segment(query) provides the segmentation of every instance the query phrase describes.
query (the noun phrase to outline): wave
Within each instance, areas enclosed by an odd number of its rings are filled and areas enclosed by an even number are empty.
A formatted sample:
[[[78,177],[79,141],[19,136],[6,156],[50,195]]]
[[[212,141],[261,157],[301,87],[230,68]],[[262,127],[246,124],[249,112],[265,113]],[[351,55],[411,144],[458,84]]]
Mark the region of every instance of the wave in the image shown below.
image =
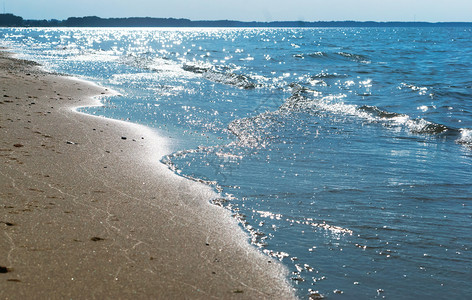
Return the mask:
[[[346,58],[350,60],[364,64],[370,64],[371,62],[368,58],[367,56],[363,55],[355,54],[344,52],[337,52],[336,54],[344,58]]]
[[[278,116],[276,112],[265,112],[253,117],[244,118],[232,121],[228,126],[228,130],[237,137],[239,146],[254,148],[265,148],[269,143],[269,141],[278,137],[270,133],[276,132],[276,127],[283,126],[283,121],[277,121]]]
[[[122,57],[119,62],[136,68],[158,72],[172,73],[177,76],[181,76],[185,73],[190,74],[190,73],[197,74],[208,80],[219,83],[234,86],[243,89],[253,89],[262,86],[247,75],[232,73],[228,67],[223,66],[217,67],[209,64],[197,63],[184,63],[183,65],[170,59],[163,57],[154,57],[148,53],[145,53],[140,55],[130,55]]]
[[[345,74],[331,73],[321,72],[317,74],[312,76],[312,79],[323,79],[340,78],[345,78],[349,76]]]
[[[423,87],[412,85],[414,84],[401,83],[400,87],[398,88],[401,89],[406,88],[411,90],[412,92],[416,92],[420,95],[426,95],[429,89],[428,87]],[[427,94],[430,95],[428,96],[433,97],[434,95],[434,93],[431,92]]]
[[[347,96],[343,94],[324,96],[319,92],[306,88],[302,88],[294,91],[291,97],[287,99],[280,109],[286,111],[302,110],[314,112],[321,111],[354,116],[364,119],[370,122],[380,122],[387,126],[395,127],[403,127],[412,133],[423,134],[440,134],[449,131],[455,131],[442,124],[437,124],[422,118],[413,118],[405,114],[385,111],[375,106],[364,105],[360,107],[356,105],[343,103],[342,99]],[[312,95],[319,96],[316,98],[312,98],[308,96],[308,92]]]
[[[153,75],[163,76],[167,78],[190,78],[196,76],[195,74],[183,71],[180,63],[166,57],[157,57],[151,53],[142,53],[140,54],[131,54],[121,57],[119,61],[121,63],[131,67],[147,71],[151,71]],[[135,72],[138,74],[145,74],[143,73]]]
[[[329,56],[327,55],[329,54],[319,51],[317,52],[316,52],[305,54],[297,54],[293,55],[293,57],[298,58],[305,59],[305,57],[317,58],[321,58]]]
[[[204,152],[210,152],[213,147],[204,147],[200,146],[197,149],[193,149],[178,151],[168,155],[162,157],[161,162],[162,163],[167,166],[170,170],[179,175],[190,180],[214,187],[220,194],[223,190],[223,186],[219,185],[217,181],[211,180],[206,180],[182,173],[182,170],[178,168],[178,166],[172,161],[178,158],[184,158],[190,154],[194,154]]]
[[[393,112],[384,111],[375,106],[364,105],[364,106],[359,107],[359,110],[366,112],[375,117],[381,120],[390,120],[397,124],[404,125],[409,128],[411,132],[415,133],[426,134],[438,134],[442,133],[451,129],[444,125],[440,124],[433,123],[424,119],[420,118],[414,119],[407,115]]]
[[[203,74],[211,70],[211,66],[200,65],[194,64],[190,64],[184,63],[182,67],[182,69],[186,71],[191,72],[198,74]]]
[[[344,59],[364,64],[369,64],[371,63],[370,59],[366,56],[365,55],[355,54],[344,52],[329,53],[318,51],[316,52],[308,53],[294,54],[293,57],[301,59],[310,58],[319,59],[319,58],[335,60]]]
[[[261,86],[261,85],[255,82],[248,75],[238,74],[233,73],[229,71],[223,71],[217,70],[214,66],[208,65],[197,64],[183,63],[182,69],[189,72],[200,74],[205,78],[211,81],[223,84],[234,86],[243,89],[254,89]]]
[[[244,89],[255,89],[258,85],[252,81],[249,77],[244,75],[231,73],[207,72],[203,74],[203,77],[211,81],[228,85],[236,86],[236,87]]]
[[[376,106],[347,104],[343,102],[344,94],[323,96],[322,93],[301,86],[297,84],[291,84],[292,94],[275,112],[265,112],[256,116],[235,120],[228,125],[228,130],[238,138],[238,142],[240,146],[257,148],[260,147],[264,148],[268,146],[271,141],[278,138],[277,133],[280,127],[285,126],[286,117],[290,114],[299,112],[315,114],[322,113],[330,113],[338,115],[351,116],[364,120],[370,123],[377,123],[389,128],[401,129],[413,134],[428,135],[443,135],[454,138],[458,136],[457,143],[468,145],[472,145],[472,130],[468,129],[459,129],[451,128],[445,125],[432,122],[422,118],[413,118],[409,115],[383,110]]]
[[[143,54],[129,54],[124,56],[120,57],[119,62],[125,65],[129,66],[146,70],[149,70],[152,63],[152,59],[149,55]]]
[[[464,128],[462,128],[458,131],[460,132],[460,137],[457,141],[457,143],[467,145],[472,147],[472,129]]]

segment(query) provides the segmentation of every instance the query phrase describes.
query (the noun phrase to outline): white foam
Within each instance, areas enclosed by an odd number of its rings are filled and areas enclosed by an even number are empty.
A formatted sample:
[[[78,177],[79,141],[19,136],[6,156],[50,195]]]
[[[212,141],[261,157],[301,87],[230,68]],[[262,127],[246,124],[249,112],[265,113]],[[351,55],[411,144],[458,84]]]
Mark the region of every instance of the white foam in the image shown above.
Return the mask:
[[[461,136],[460,137],[457,141],[458,143],[472,145],[472,129],[471,129],[464,128],[460,129]]]

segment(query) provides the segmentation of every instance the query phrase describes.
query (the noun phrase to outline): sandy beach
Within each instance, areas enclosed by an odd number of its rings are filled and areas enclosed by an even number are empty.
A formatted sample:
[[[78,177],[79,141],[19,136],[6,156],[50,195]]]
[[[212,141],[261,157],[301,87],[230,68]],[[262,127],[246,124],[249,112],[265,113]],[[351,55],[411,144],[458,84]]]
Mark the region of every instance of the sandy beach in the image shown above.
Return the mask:
[[[102,298],[204,299],[215,298],[230,299],[294,299],[293,290],[285,278],[285,269],[276,261],[260,253],[248,243],[248,238],[228,211],[210,204],[208,200],[216,195],[208,186],[176,176],[158,161],[167,152],[166,141],[149,128],[124,122],[81,114],[74,111],[77,106],[99,105],[99,101],[91,97],[110,94],[107,89],[85,82],[44,72],[34,63],[12,58],[6,51],[0,51],[0,252],[0,299],[85,299]]]

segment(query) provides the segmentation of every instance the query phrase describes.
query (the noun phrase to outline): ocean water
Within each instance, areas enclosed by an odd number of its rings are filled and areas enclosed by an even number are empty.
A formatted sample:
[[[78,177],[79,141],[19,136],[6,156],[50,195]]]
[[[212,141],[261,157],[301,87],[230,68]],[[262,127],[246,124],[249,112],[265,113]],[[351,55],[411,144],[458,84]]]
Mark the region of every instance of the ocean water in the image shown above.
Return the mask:
[[[104,99],[104,106],[84,109],[87,113],[135,122],[155,128],[171,141],[172,151],[161,161],[180,175],[213,186],[220,198],[208,200],[231,210],[255,247],[286,265],[290,272],[289,277],[300,298],[359,299],[468,299],[472,291],[472,28],[449,28],[210,29],[59,29],[23,28],[0,29],[0,44],[14,49],[21,57],[38,61],[50,70],[79,76],[119,91],[121,95]]]

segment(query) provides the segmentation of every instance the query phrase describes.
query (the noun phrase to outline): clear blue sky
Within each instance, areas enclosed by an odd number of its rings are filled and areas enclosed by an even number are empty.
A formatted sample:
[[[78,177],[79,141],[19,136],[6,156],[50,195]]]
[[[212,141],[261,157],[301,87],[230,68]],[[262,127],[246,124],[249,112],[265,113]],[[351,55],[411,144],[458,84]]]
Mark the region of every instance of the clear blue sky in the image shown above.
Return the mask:
[[[429,21],[433,22],[444,21],[472,21],[472,0],[164,0],[19,0],[0,0],[0,7],[3,13],[3,4],[7,13],[12,13],[28,19],[64,19],[70,16],[83,16],[96,15],[102,17],[125,17],[136,16],[188,18],[194,20],[206,20],[227,19],[248,21],[301,20],[308,21],[327,20],[390,21]]]

